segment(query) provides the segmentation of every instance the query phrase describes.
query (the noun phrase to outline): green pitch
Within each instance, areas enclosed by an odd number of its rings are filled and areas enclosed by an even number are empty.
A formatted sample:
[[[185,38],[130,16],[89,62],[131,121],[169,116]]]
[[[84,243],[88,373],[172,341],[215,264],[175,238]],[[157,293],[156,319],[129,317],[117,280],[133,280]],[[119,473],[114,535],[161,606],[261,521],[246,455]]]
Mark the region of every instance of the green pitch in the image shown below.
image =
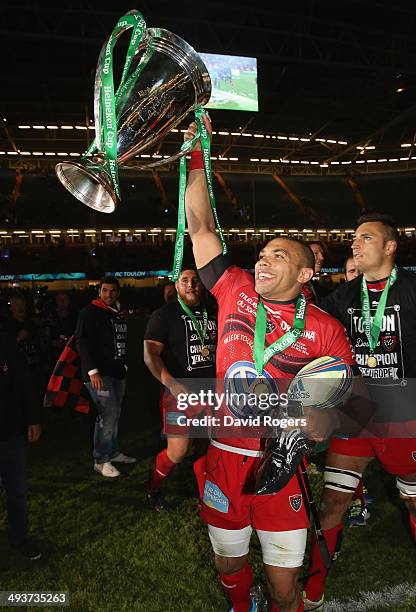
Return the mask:
[[[212,93],[210,103],[206,106],[209,108],[235,110],[258,111],[257,82],[257,78],[256,73],[252,72],[242,73],[238,76],[233,76],[231,82],[221,80],[217,83],[213,83]]]

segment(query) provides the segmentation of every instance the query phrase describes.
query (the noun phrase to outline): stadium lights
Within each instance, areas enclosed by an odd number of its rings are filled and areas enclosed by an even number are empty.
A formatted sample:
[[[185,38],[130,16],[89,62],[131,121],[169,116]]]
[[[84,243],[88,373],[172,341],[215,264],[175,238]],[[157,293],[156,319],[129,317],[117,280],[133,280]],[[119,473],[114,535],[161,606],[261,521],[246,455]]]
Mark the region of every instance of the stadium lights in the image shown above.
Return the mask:
[[[47,125],[46,128],[49,129],[59,129],[57,125],[54,125],[50,124],[52,125]]]
[[[412,146],[412,144],[410,143],[403,143],[402,145],[401,143],[401,148],[407,148]]]
[[[45,129],[45,126],[43,125],[33,125],[33,127],[32,125],[33,129]]]

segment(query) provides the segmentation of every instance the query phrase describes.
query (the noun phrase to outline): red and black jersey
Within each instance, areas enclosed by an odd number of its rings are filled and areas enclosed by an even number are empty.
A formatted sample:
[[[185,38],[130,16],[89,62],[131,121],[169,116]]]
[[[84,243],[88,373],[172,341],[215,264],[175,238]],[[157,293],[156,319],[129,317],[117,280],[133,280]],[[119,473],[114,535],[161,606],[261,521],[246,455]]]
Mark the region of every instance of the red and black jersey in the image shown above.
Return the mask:
[[[226,258],[220,255],[199,271],[201,279],[218,301],[218,340],[216,360],[217,368],[217,381],[221,387],[238,391],[243,381],[250,387],[250,380],[257,378],[253,357],[255,324],[258,300],[258,295],[255,290],[253,277],[238,267],[229,265]],[[285,393],[290,381],[302,367],[311,361],[324,355],[338,356],[348,364],[355,364],[352,348],[343,326],[332,317],[313,304],[307,304],[306,310],[305,329],[300,337],[282,353],[274,355],[264,367],[263,376],[269,388],[275,393]],[[289,330],[293,324],[296,299],[288,302],[278,302],[263,300],[267,313],[267,321],[265,347],[272,344]],[[250,449],[260,449],[262,440],[253,438],[237,439],[233,437],[229,439],[220,438],[223,443]],[[235,416],[239,413],[235,406],[226,405],[225,409]]]

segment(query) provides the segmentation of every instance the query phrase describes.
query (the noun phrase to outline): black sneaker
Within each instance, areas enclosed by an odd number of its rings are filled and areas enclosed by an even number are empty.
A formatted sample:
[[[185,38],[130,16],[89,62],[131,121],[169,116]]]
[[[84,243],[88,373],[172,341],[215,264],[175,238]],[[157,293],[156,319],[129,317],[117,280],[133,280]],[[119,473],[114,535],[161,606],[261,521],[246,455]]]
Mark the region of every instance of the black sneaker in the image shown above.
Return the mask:
[[[148,489],[147,494],[147,499],[151,508],[156,512],[161,513],[169,512],[165,502],[163,492],[159,489]]]
[[[41,553],[38,546],[32,539],[27,539],[22,543],[13,547],[18,553],[27,559],[31,561],[35,561],[41,559]]]

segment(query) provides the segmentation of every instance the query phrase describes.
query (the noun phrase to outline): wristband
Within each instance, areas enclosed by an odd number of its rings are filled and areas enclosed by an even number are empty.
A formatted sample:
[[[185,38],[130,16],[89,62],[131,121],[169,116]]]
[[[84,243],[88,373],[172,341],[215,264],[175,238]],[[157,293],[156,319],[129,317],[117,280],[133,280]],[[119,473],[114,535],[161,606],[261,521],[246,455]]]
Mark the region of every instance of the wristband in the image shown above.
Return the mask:
[[[201,149],[196,151],[192,151],[191,154],[190,166],[190,170],[203,169],[204,169],[203,159],[202,157],[202,153]]]

